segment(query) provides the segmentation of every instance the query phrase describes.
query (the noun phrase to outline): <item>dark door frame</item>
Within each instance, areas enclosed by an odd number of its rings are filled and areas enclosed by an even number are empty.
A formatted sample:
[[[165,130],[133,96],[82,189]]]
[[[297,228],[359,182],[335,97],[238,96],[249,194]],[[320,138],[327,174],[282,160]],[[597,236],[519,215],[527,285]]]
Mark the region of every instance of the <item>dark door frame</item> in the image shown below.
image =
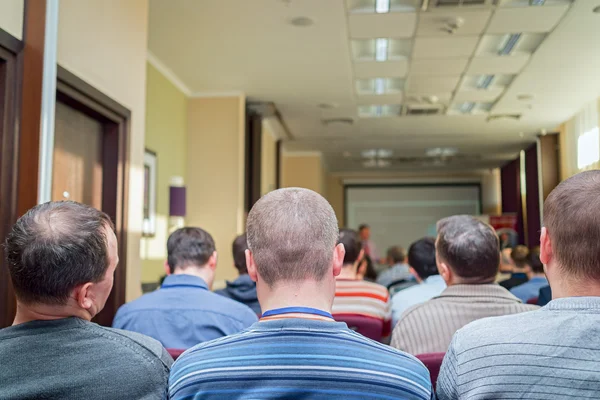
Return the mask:
[[[103,163],[102,198],[102,210],[108,214],[115,224],[117,238],[119,245],[119,265],[115,273],[114,286],[103,310],[95,317],[95,321],[102,325],[110,326],[118,308],[125,303],[126,291],[127,205],[128,189],[129,141],[129,124],[131,112],[126,108],[87,83],[66,69],[58,65],[57,78],[57,100],[83,113],[100,122],[103,127],[102,159]]]
[[[17,218],[17,199],[19,128],[18,120],[20,113],[21,98],[20,100],[22,77],[21,58],[23,43],[0,28],[0,88],[4,88],[4,92],[0,94],[0,243],[3,243],[6,236]],[[16,308],[16,304],[8,270],[4,265],[4,258],[3,247],[0,245],[0,328],[11,325]]]

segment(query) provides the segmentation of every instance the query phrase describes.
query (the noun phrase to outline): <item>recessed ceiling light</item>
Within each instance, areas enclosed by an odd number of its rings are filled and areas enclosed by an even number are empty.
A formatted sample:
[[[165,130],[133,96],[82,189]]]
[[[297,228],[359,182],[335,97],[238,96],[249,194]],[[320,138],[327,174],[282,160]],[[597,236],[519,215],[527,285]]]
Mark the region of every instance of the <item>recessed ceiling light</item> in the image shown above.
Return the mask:
[[[523,101],[529,101],[533,99],[535,97],[531,94],[519,94],[517,97],[518,100]]]
[[[379,62],[386,61],[388,56],[388,39],[386,38],[379,38],[377,39],[376,40],[376,48],[375,59]]]
[[[290,22],[293,26],[300,27],[308,27],[313,25],[314,24],[314,20],[308,17],[304,16],[299,16],[301,17],[296,17],[290,20]]]
[[[600,13],[600,6],[596,6],[593,10],[594,13]]]
[[[318,108],[325,109],[330,109],[337,108],[338,106],[337,104],[333,103],[321,103],[317,105]]]
[[[458,149],[456,148],[450,147],[446,148],[442,147],[435,147],[437,148],[432,148],[426,149],[426,150],[425,154],[429,157],[448,157],[456,155],[458,153]]]
[[[378,13],[388,13],[390,10],[390,0],[376,0],[375,7],[375,12]]]

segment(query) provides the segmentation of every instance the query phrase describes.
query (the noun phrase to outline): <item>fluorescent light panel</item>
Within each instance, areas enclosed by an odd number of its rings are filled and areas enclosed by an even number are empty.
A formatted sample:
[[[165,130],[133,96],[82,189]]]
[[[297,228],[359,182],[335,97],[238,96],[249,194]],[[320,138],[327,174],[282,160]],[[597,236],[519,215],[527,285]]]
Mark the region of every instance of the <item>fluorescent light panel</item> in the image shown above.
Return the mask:
[[[390,0],[376,0],[375,7],[375,12],[378,13],[388,13],[390,10]]]
[[[475,106],[475,102],[464,102],[460,107],[460,111],[465,114],[471,113]]]
[[[386,38],[377,38],[376,41],[376,52],[375,57],[376,61],[381,62],[386,61],[388,56],[388,39]]]
[[[521,37],[521,33],[517,33],[515,34],[511,34],[507,35],[505,40],[498,52],[499,55],[509,55],[512,51],[520,39]]]
[[[382,78],[376,78],[374,84],[375,82],[375,94],[379,94],[378,95],[386,93],[385,92],[385,80]]]
[[[477,88],[480,89],[488,89],[494,80],[495,76],[493,75],[482,75],[479,80],[477,84]]]

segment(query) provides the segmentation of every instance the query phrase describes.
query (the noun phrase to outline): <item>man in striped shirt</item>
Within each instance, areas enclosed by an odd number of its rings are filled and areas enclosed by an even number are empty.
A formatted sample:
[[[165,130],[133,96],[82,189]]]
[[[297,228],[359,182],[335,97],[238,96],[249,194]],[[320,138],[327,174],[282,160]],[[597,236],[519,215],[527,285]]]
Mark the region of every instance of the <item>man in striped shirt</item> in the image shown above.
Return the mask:
[[[600,395],[600,170],[581,172],[558,185],[545,201],[541,240],[540,259],[545,266],[546,274],[552,289],[553,300],[539,310],[523,314],[484,319],[468,325],[456,333],[443,363],[438,381],[438,395],[440,400],[474,399],[598,399]]]
[[[338,321],[346,322],[350,328],[374,340],[382,341],[389,337],[391,330],[391,306],[389,293],[386,287],[378,284],[358,279],[357,274],[359,266],[363,258],[363,252],[358,234],[352,229],[341,229],[339,235],[339,243],[343,244],[346,252],[344,257],[343,266],[340,273],[336,279],[336,288],[332,311],[334,318]]]
[[[436,242],[436,261],[440,274],[448,286],[440,295],[426,302],[410,308],[403,314],[392,334],[392,346],[416,355],[427,353],[446,352],[455,332],[465,325],[480,318],[518,313],[537,309],[537,306],[524,304],[507,290],[494,283],[499,263],[499,241],[492,227],[470,216],[463,215],[445,218],[438,222],[438,236]]]
[[[249,249],[246,253],[248,273],[257,284],[257,294],[263,313],[261,320],[243,332],[199,345],[185,352],[173,366],[169,382],[169,395],[171,399],[398,399],[432,399],[432,390],[428,371],[418,360],[411,356],[363,337],[332,318],[331,309],[335,293],[335,276],[341,272],[344,256],[344,246],[338,243],[337,221],[332,208],[323,197],[307,189],[288,188],[271,192],[257,202],[248,215],[247,230]]]

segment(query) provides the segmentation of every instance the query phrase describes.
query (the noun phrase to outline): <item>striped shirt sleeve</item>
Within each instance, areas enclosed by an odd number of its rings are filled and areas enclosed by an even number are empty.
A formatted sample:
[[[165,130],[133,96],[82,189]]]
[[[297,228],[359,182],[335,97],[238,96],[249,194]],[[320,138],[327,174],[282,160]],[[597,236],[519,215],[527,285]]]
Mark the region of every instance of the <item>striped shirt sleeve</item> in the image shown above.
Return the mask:
[[[392,318],[391,299],[389,295],[389,293],[386,300],[385,309],[385,315],[383,323],[383,327],[382,336],[383,338],[388,337],[391,335],[392,329],[391,322]]]
[[[453,400],[458,399],[457,386],[457,365],[456,350],[455,348],[457,339],[455,335],[445,356],[442,364],[437,382],[437,394],[438,400]]]

